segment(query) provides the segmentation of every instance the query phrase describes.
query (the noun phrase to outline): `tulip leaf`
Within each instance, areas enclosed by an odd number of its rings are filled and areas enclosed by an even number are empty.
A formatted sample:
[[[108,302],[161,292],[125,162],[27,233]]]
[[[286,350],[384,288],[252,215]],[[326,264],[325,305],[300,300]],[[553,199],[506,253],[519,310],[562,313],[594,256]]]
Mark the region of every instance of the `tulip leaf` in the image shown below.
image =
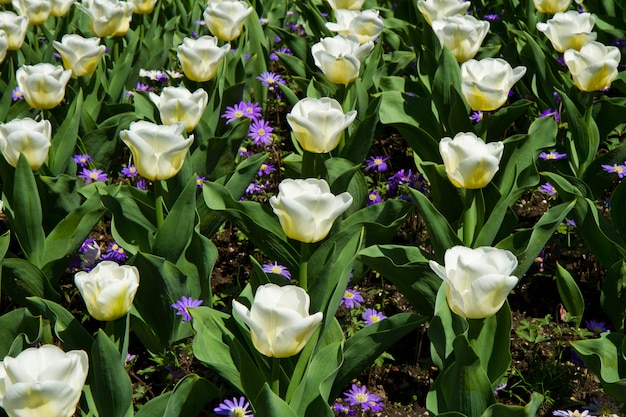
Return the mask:
[[[153,398],[149,401],[143,405],[141,407],[135,414],[135,417],[162,417],[167,409],[168,403],[172,395],[172,391],[170,391]]]
[[[42,326],[41,317],[32,315],[27,309],[23,308],[8,312],[0,316],[0,357],[4,357],[10,353],[11,347],[15,342],[16,339],[21,338],[21,341],[31,345],[41,338]]]
[[[208,403],[220,397],[220,390],[212,383],[206,379],[193,374],[187,375],[177,383],[168,399],[166,408],[162,417],[187,417],[199,415]],[[157,417],[153,414],[147,414],[146,417]]]
[[[535,417],[544,401],[543,395],[533,392],[529,403],[524,406],[516,406],[501,404],[492,404],[480,417]]]
[[[440,369],[444,369],[446,363],[450,360],[453,349],[453,343],[457,336],[466,332],[469,325],[466,319],[455,314],[451,310],[446,299],[447,285],[444,281],[438,290],[435,305],[435,315],[431,320],[428,330],[428,336],[431,342],[431,358],[434,365]]]
[[[78,137],[78,131],[80,124],[83,101],[83,97],[82,90],[80,90],[69,108],[65,118],[59,127],[51,141],[51,147],[49,153],[49,161],[48,165],[52,173],[56,176],[60,175],[65,171],[70,160],[75,151],[76,142]]]
[[[5,233],[0,236],[0,296],[2,293],[2,289],[1,285],[2,283],[2,269],[3,261],[5,257],[9,247],[11,234],[10,231],[6,231]]]
[[[373,361],[387,349],[407,334],[426,322],[426,317],[410,313],[399,313],[378,322],[365,327],[346,340],[343,351],[344,359],[332,387],[330,398],[335,398],[346,385],[361,372],[373,363]]]
[[[431,269],[428,264],[429,259],[424,256],[418,247],[394,245],[374,245],[360,251],[357,259],[384,276],[386,280],[390,280],[411,304],[417,313],[430,317],[434,314],[434,308],[437,292],[442,281]]]
[[[362,225],[365,229],[365,241],[366,245],[378,243],[381,244],[392,240],[413,209],[413,205],[409,203],[399,200],[386,200],[384,202],[365,207],[357,211],[346,218],[338,224],[340,230],[345,230],[356,225]]]
[[[105,87],[107,93],[113,102],[119,102],[123,92],[127,78],[127,74],[132,73],[131,68],[133,66],[135,58],[135,53],[137,49],[139,38],[139,32],[130,29],[125,37],[127,42],[124,46],[123,51],[114,50],[113,53],[121,53],[116,59],[112,60],[113,67],[107,75],[107,79],[111,81]],[[115,43],[115,49],[121,47],[121,43]]]
[[[555,279],[556,279],[558,291],[562,301],[567,311],[573,316],[574,320],[575,326],[579,327],[583,317],[585,301],[583,296],[575,280],[570,273],[557,262],[557,269]]]
[[[91,391],[99,414],[104,416],[115,417],[126,417],[130,408],[132,416],[132,396],[133,390],[130,378],[125,369],[119,352],[116,346],[100,328],[97,333],[89,355],[90,363],[90,381]]]
[[[34,296],[57,300],[59,296],[51,286],[47,278],[40,269],[27,260],[19,258],[5,258],[2,263],[3,273],[2,271],[3,291],[21,305],[27,297]]]
[[[179,259],[176,265],[179,270],[191,280],[197,282],[200,289],[199,294],[192,294],[204,300],[204,305],[211,307],[212,299],[212,295],[209,276],[211,277],[214,266],[218,257],[218,250],[214,243],[206,237],[194,231],[191,238],[189,246],[185,250],[184,256]]]
[[[617,331],[624,332],[624,323],[626,316],[626,264],[623,260],[617,262],[609,268],[603,284],[600,301],[603,309],[611,320]]]
[[[382,100],[380,95],[369,102],[366,112],[362,115],[358,114],[358,125],[355,131],[350,137],[346,138],[345,143],[339,154],[340,157],[350,160],[355,164],[361,164],[365,159],[370,149],[376,126],[379,120],[379,110]]]
[[[86,351],[90,351],[93,342],[93,338],[73,315],[63,307],[51,301],[36,297],[28,297],[26,300],[27,308],[34,314],[41,315],[52,323],[56,335],[67,348],[72,349],[81,349]]]
[[[252,400],[251,401],[255,409],[255,415],[261,416],[299,417],[297,413],[283,400],[272,391],[268,383],[265,383],[258,397]]]

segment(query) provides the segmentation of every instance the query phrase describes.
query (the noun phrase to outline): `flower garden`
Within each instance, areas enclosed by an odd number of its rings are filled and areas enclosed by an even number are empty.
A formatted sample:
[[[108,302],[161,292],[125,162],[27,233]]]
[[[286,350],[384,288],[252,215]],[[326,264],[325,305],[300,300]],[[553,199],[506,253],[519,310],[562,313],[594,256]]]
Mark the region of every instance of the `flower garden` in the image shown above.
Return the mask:
[[[614,0],[310,0],[208,0],[0,0],[0,267],[0,416],[16,417],[371,416],[527,417],[534,416],[618,416],[626,414],[626,184],[626,70],[626,8]]]

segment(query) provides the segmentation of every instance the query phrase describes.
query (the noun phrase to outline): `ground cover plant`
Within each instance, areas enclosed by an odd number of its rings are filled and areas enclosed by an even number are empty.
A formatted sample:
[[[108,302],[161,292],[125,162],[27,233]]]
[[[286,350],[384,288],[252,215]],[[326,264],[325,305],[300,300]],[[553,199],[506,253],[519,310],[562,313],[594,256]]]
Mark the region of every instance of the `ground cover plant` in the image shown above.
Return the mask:
[[[210,1],[174,0],[15,0],[0,3],[0,184],[2,195],[0,250],[0,416],[184,417],[217,415],[301,417],[355,415],[418,416],[615,416],[626,412],[626,185],[626,148],[622,140],[626,124],[625,9],[612,0],[428,0]]]

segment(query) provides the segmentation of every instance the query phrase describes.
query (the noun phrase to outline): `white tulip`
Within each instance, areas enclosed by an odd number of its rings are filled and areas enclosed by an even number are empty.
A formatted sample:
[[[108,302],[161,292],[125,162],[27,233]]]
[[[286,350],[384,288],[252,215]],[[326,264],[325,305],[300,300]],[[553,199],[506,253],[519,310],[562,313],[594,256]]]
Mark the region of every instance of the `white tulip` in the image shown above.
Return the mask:
[[[355,81],[359,74],[361,62],[370,54],[374,47],[373,42],[367,42],[361,45],[357,37],[350,35],[343,35],[341,34],[334,37],[327,37],[322,39],[311,47],[311,51],[316,65],[326,76],[329,81],[333,83],[346,85]]]
[[[83,0],[83,3],[75,3],[77,7],[84,11],[90,18],[90,24],[92,32],[98,37],[113,36],[113,37],[125,35],[129,29],[132,18],[134,7],[133,3],[115,0]]]
[[[12,5],[19,15],[23,16],[27,16],[29,20],[28,23],[31,26],[43,24],[49,16],[51,11],[51,4],[50,0],[12,0]]]
[[[606,46],[601,43],[593,41],[588,43],[581,47],[580,52],[573,49],[565,51],[564,58],[566,64],[576,85],[580,90],[589,92],[602,90],[610,87],[611,83],[618,75],[618,66],[621,59],[621,55],[619,49],[613,46]]]
[[[134,6],[133,12],[136,14],[148,14],[152,12],[153,11],[156,4],[157,0],[131,0]]]
[[[517,268],[518,263],[517,259],[510,251],[489,247],[481,247],[474,249],[461,246],[456,246],[447,250],[444,256],[445,267],[433,261],[428,262],[431,268],[447,285],[446,297],[450,308],[456,314],[469,319],[480,319],[495,315],[500,309],[509,293],[518,282],[518,278],[510,274]]]
[[[54,47],[61,55],[65,68],[71,70],[74,75],[81,76],[92,74],[96,69],[99,62],[105,51],[106,47],[100,44],[100,38],[84,38],[76,34],[65,34],[61,42],[55,41],[53,43]]]
[[[51,10],[50,15],[56,17],[63,16],[67,14],[72,5],[74,5],[74,0],[51,0]]]
[[[206,35],[196,39],[187,37],[183,39],[183,43],[177,47],[177,55],[182,67],[184,73],[186,77],[193,81],[200,82],[208,81],[215,77],[220,64],[230,51],[230,43],[221,47],[217,46],[219,40],[215,37]]]
[[[66,352],[51,344],[46,344],[38,348],[28,348],[14,358],[7,356],[0,365],[0,405],[10,417],[69,417],[73,415],[81,395],[88,371],[88,354],[80,349]]]
[[[597,34],[592,32],[595,22],[595,18],[589,13],[579,13],[576,11],[572,10],[564,13],[557,13],[545,23],[537,23],[537,29],[545,34],[550,41],[555,50],[562,53],[569,49],[580,50],[582,46],[591,41],[595,41]]]
[[[72,70],[64,70],[62,66],[57,66],[47,63],[41,63],[34,65],[24,65],[17,70],[16,74],[17,84],[25,99],[31,107],[41,109],[51,109],[59,105],[65,96],[65,88],[72,74]]]
[[[487,58],[479,61],[472,59],[465,62],[461,65],[462,93],[473,110],[490,111],[495,110],[502,106],[507,100],[509,91],[512,87],[526,72],[526,67],[520,66],[513,69],[508,62],[499,58]]]
[[[278,218],[285,233],[289,238],[308,243],[318,242],[327,236],[336,218],[348,209],[352,203],[352,197],[347,191],[337,196],[331,193],[328,183],[322,179],[310,178],[306,179],[285,179],[279,185],[279,192],[277,196],[271,197],[269,202]]]
[[[209,30],[214,36],[223,41],[231,41],[238,38],[241,34],[245,22],[247,18],[253,10],[246,2],[234,0],[224,0],[220,1],[210,1],[207,6],[203,15],[205,23]]]
[[[571,3],[571,0],[534,0],[535,7],[539,12],[551,14],[555,14],[559,12],[563,12],[567,10]]]
[[[159,125],[145,121],[131,122],[129,130],[123,130],[119,133],[123,141],[130,149],[133,155],[138,173],[149,180],[165,180],[175,176],[182,167],[189,148],[193,142],[194,136],[192,135],[185,139],[182,134],[185,129],[185,125],[182,121],[171,125]]]
[[[16,50],[20,49],[24,41],[27,29],[28,29],[28,16],[19,16],[15,13],[11,11],[0,11],[0,29],[5,31],[7,36],[8,50]]]
[[[467,133],[459,133],[452,139],[448,137],[443,138],[439,144],[439,150],[442,157],[447,175],[449,179],[455,187],[462,188],[473,189],[484,188],[492,179],[495,174],[499,169],[499,163],[503,154],[504,146],[502,142],[496,142],[486,143],[472,132]]]
[[[239,318],[250,328],[252,341],[256,349],[264,355],[269,357],[282,358],[290,357],[299,353],[304,347],[322,321],[323,313],[319,312],[309,315],[309,296],[304,289],[292,285],[280,286],[273,284],[266,284],[258,287],[250,309],[235,300],[232,301],[234,315]]]
[[[346,35],[355,35],[359,40],[360,44],[376,40],[382,32],[384,28],[384,24],[382,20],[379,16],[379,12],[373,9],[362,11],[356,11],[341,9],[335,10],[336,23],[329,22],[325,24],[328,29],[335,32]]]
[[[442,46],[449,48],[458,62],[464,62],[474,57],[477,53],[483,41],[489,30],[489,22],[485,21],[480,21],[469,15],[460,15],[443,18],[442,20],[436,20],[432,22],[432,28],[439,40]]]
[[[164,87],[160,96],[154,93],[150,92],[149,97],[159,110],[162,123],[166,125],[170,125],[180,121],[185,123],[185,128],[187,132],[191,132],[197,126],[208,103],[208,94],[204,89],[200,88],[192,93],[187,89],[183,87]]]
[[[0,63],[5,59],[9,46],[8,41],[8,37],[6,33],[3,29],[0,29]]]
[[[470,1],[458,0],[418,0],[417,5],[419,10],[423,15],[429,25],[436,20],[441,20],[446,17],[465,14],[470,5]]]
[[[0,150],[6,160],[11,166],[16,167],[19,159],[20,153],[24,154],[31,168],[35,170],[41,167],[47,158],[49,149],[51,145],[51,133],[52,129],[51,124],[48,120],[43,120],[38,122],[30,118],[25,118],[21,119],[14,119],[9,122],[0,125]]]
[[[341,105],[334,99],[326,97],[321,99],[311,98],[305,98],[297,102],[287,116],[287,121],[291,128],[296,139],[304,150],[315,153],[324,153],[329,152],[336,148],[342,138],[344,130],[355,120],[357,114],[356,109],[344,114]]]
[[[365,0],[327,0],[332,9],[336,11],[341,9],[350,10],[360,10],[363,5]]]
[[[120,265],[112,261],[102,261],[94,268],[88,272],[81,271],[75,274],[74,281],[81,294],[91,316],[100,321],[113,321],[126,315],[130,310],[139,285],[139,273],[136,267],[127,265]]]

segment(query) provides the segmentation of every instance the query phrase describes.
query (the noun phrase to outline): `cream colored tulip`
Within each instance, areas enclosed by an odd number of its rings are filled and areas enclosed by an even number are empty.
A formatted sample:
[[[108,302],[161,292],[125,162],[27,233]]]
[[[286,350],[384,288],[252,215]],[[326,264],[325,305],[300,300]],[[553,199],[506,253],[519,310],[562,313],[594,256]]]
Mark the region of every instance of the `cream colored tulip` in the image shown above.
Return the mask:
[[[238,38],[241,34],[245,21],[254,9],[245,2],[236,0],[223,0],[221,1],[209,1],[203,15],[205,23],[209,30],[214,36],[223,41],[231,41]]]
[[[315,153],[326,153],[331,151],[337,147],[343,135],[344,130],[354,121],[357,115],[356,109],[345,114],[339,102],[334,99],[325,97],[320,99],[310,98],[305,98],[297,102],[287,116],[287,121],[291,128],[296,139],[304,150]]]
[[[361,62],[370,54],[374,47],[373,42],[367,42],[361,45],[357,37],[350,35],[343,35],[341,34],[334,37],[327,37],[322,39],[311,47],[311,51],[316,65],[325,75],[331,83],[347,85],[355,81],[359,74]]]
[[[65,96],[65,88],[72,74],[71,70],[64,70],[62,66],[57,66],[47,63],[41,63],[34,65],[24,65],[17,70],[16,74],[17,84],[25,99],[31,107],[42,109],[51,109],[59,105]]]
[[[270,283],[258,287],[250,309],[233,299],[233,314],[244,322],[250,329],[252,341],[256,349],[265,356],[279,358],[291,357],[299,353],[304,347],[320,324],[323,318],[323,312],[318,312],[312,315],[309,314],[310,297],[304,289],[292,285],[280,286]]]
[[[84,38],[76,34],[65,34],[61,42],[53,41],[54,47],[60,54],[66,69],[70,69],[75,76],[82,76],[92,74],[96,69],[99,62],[105,51],[106,47],[100,44],[100,38]]]
[[[136,267],[127,265],[120,265],[112,261],[102,261],[94,268],[88,272],[81,271],[75,274],[74,281],[81,294],[91,316],[100,321],[112,321],[123,317],[130,311],[134,298],[139,286],[139,272]]]
[[[0,364],[0,405],[10,417],[69,417],[74,415],[88,372],[88,357],[86,351],[78,350],[66,352],[51,344],[45,344],[38,348],[28,348],[14,358],[7,355]]]
[[[185,125],[182,121],[171,125],[159,125],[145,121],[131,122],[129,129],[120,131],[120,135],[123,141],[131,150],[138,173],[149,180],[166,180],[176,175],[181,169],[188,151],[194,139],[193,134],[186,139],[182,134],[185,129]]]
[[[489,30],[489,22],[485,21],[480,21],[469,15],[457,15],[438,20],[432,21],[432,28],[442,46],[446,46],[453,54],[458,62],[465,62],[476,55],[483,41]]]
[[[4,30],[7,36],[8,50],[16,50],[20,49],[24,41],[27,29],[28,29],[28,16],[20,16],[13,12],[9,11],[0,11],[0,30]]]
[[[185,122],[185,130],[189,132],[193,131],[198,124],[208,103],[208,94],[205,90],[200,88],[192,93],[187,89],[183,87],[164,87],[160,96],[154,93],[150,92],[149,97],[159,110],[162,123],[166,125],[170,125],[179,122]]]
[[[533,0],[535,7],[539,12],[551,14],[555,14],[559,12],[565,12],[571,4],[571,0]]]
[[[359,40],[360,44],[376,40],[382,32],[384,28],[384,24],[377,10],[354,11],[341,9],[335,10],[336,23],[329,22],[325,24],[329,30],[346,35],[355,35]]]
[[[74,0],[51,0],[51,10],[50,15],[56,17],[65,16],[68,12],[72,5],[74,5]]]
[[[352,197],[347,191],[337,196],[333,195],[326,181],[312,178],[306,179],[285,179],[279,185],[279,192],[277,196],[271,197],[269,202],[278,218],[285,233],[289,238],[308,243],[318,242],[327,236],[336,218],[348,209],[352,203]]]
[[[208,81],[214,78],[222,61],[230,51],[230,44],[219,47],[217,38],[212,36],[202,36],[197,39],[187,37],[183,39],[183,43],[177,47],[177,55],[182,67],[184,73],[186,77],[193,81],[200,82]]]
[[[28,17],[30,26],[33,26],[43,24],[49,16],[51,11],[51,4],[50,0],[12,0],[12,5],[19,15]]]
[[[461,246],[456,246],[447,250],[444,256],[445,267],[433,261],[428,262],[431,268],[447,285],[446,298],[451,310],[458,315],[471,319],[481,319],[495,315],[501,308],[508,295],[518,282],[518,278],[511,275],[518,265],[517,259],[510,251],[489,247],[481,247],[474,249]]]
[[[441,139],[439,146],[439,150],[442,157],[447,175],[452,184],[459,188],[475,189],[484,188],[492,179],[495,174],[499,169],[499,163],[502,157],[504,146],[502,142],[494,142],[486,143],[472,132],[467,133],[459,133],[452,139],[448,137]]]
[[[512,87],[526,72],[526,68],[522,66],[516,67],[514,70],[507,61],[499,58],[487,58],[479,61],[472,59],[465,62],[461,65],[462,93],[473,110],[490,111],[500,108],[507,100],[509,91]]]
[[[84,11],[90,18],[90,26],[93,33],[99,37],[111,36],[113,37],[125,35],[129,29],[132,18],[134,7],[133,3],[115,0],[83,0],[83,3],[75,3],[77,7]]]
[[[580,90],[589,92],[602,90],[610,87],[611,84],[618,74],[618,66],[621,59],[621,55],[619,49],[613,46],[606,46],[601,43],[593,41],[586,44],[578,51],[571,49],[564,52],[564,59],[566,64],[576,85]]]
[[[436,20],[441,20],[447,17],[465,14],[471,4],[469,1],[459,0],[418,0],[417,5],[418,9],[423,15],[429,25]]]
[[[5,31],[1,29],[0,30],[0,63],[5,59],[8,49],[9,45],[8,44],[8,37]]]
[[[327,0],[332,9],[336,11],[341,9],[350,10],[360,10],[363,6],[365,0]]]
[[[555,50],[562,53],[569,49],[580,50],[583,45],[596,40],[597,34],[592,32],[595,22],[595,18],[589,13],[580,13],[577,11],[572,10],[564,13],[557,13],[545,23],[537,23],[537,29],[545,34],[550,41]]]
[[[21,153],[24,154],[32,170],[38,169],[43,165],[47,158],[49,149],[51,145],[51,134],[52,130],[51,123],[47,120],[43,120],[38,122],[30,118],[25,118],[21,119],[13,119],[6,123],[0,125],[0,150],[6,160],[11,166],[16,167]]]
[[[134,4],[134,8],[133,12],[136,14],[147,14],[152,13],[156,4],[157,0],[132,0],[133,6]]]

